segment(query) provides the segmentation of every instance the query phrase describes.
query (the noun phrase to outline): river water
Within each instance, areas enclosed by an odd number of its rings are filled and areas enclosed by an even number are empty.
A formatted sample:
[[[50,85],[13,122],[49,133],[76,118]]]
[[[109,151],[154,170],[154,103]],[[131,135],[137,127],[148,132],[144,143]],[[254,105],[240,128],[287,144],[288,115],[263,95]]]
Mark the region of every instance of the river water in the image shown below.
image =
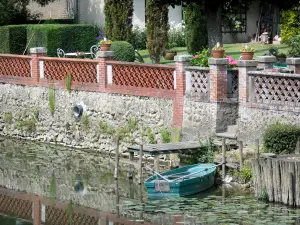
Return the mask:
[[[144,187],[136,184],[136,177],[133,182],[127,179],[127,164],[121,160],[118,182],[113,179],[113,159],[108,156],[104,156],[99,153],[47,144],[0,137],[0,224],[20,224],[27,225],[32,223],[32,202],[38,198],[42,205],[41,217],[45,224],[81,224],[85,225],[96,224],[156,224],[160,225],[185,224],[299,224],[300,210],[286,207],[282,205],[270,204],[258,201],[249,190],[244,190],[230,185],[215,187],[204,193],[186,198],[164,198],[160,200],[148,200]],[[150,176],[145,173],[145,177]]]

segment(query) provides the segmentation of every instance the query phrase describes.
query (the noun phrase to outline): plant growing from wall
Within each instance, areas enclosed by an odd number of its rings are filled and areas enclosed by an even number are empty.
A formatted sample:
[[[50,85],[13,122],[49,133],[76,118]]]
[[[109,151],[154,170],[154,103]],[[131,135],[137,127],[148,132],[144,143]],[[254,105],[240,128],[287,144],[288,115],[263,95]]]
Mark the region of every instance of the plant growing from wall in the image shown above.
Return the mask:
[[[192,66],[209,67],[208,61],[211,56],[210,53],[209,49],[204,49],[200,52],[196,52],[196,53],[191,60],[191,64]]]
[[[69,201],[67,209],[68,221],[69,225],[72,225],[73,223],[73,213],[74,215],[73,203],[71,199],[70,202]]]
[[[116,40],[119,41],[128,41],[130,42],[132,34],[132,28],[133,6],[133,0],[105,0],[105,5],[104,9],[105,17],[105,28],[106,36],[110,39],[114,41]]]
[[[49,196],[51,200],[55,200],[56,192],[56,179],[54,174],[53,172],[50,178],[49,194],[51,196]]]
[[[84,113],[81,118],[81,122],[84,128],[87,129],[89,128],[90,124],[89,118],[87,114],[85,113]]]
[[[13,119],[13,116],[11,112],[4,112],[3,119],[4,123],[7,124],[11,124]]]
[[[171,130],[165,128],[161,130],[160,133],[161,138],[163,143],[169,143],[171,142],[171,138],[172,134]]]
[[[48,98],[49,108],[52,115],[54,114],[55,108],[55,91],[53,83],[52,83],[49,88],[48,93]]]
[[[36,131],[36,121],[34,117],[32,115],[30,118],[17,121],[16,126],[16,127],[21,129],[21,130],[29,132],[33,132]]]
[[[155,139],[155,135],[153,133],[152,129],[149,127],[147,130],[147,134],[148,140],[150,144],[157,144],[157,141]]]
[[[168,6],[165,4],[159,2],[155,2],[151,0],[146,0],[146,14],[147,22],[146,26],[147,38],[147,48],[149,52],[150,59],[151,59],[153,63],[158,63],[160,62],[160,58],[165,49],[168,42],[168,32],[169,28],[168,21]]]
[[[65,78],[65,85],[66,89],[68,92],[69,94],[71,92],[72,78],[72,76],[70,72]]]

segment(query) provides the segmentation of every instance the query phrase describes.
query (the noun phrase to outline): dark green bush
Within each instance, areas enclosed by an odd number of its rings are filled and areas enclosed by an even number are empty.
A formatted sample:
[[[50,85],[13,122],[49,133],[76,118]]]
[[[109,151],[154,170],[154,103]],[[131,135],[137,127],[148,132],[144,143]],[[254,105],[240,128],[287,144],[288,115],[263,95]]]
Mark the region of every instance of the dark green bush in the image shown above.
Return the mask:
[[[142,50],[146,49],[146,41],[147,43],[146,31],[145,29],[136,27],[136,28],[133,29],[132,33],[132,37],[130,41],[130,42],[133,46],[135,50]]]
[[[288,55],[291,57],[300,57],[300,35],[297,35],[293,37],[287,42],[290,48],[289,52],[288,50]]]
[[[91,46],[95,44],[97,32],[98,31],[96,27],[92,25],[69,25],[51,24],[46,25],[29,25],[27,31],[27,37],[30,41],[28,49],[32,47],[47,47],[47,56],[57,56],[57,48],[62,48],[66,52],[89,51]]]
[[[13,25],[9,26],[0,26],[0,41],[1,39],[0,46],[0,53],[7,54],[19,54],[21,55],[25,51],[27,39],[27,35],[26,26],[24,25]]]
[[[290,40],[290,39],[296,35],[300,35],[300,22],[299,24],[300,18],[300,11],[298,10],[288,10],[286,11],[282,11],[281,14],[280,24],[281,28],[281,34],[282,42],[285,43]]]
[[[115,52],[115,58],[117,61],[121,61],[134,62],[135,58],[135,51],[133,47],[130,43],[123,41],[114,41],[111,46],[110,50]]]
[[[278,123],[271,124],[267,127],[263,135],[263,139],[264,147],[265,147],[267,151],[278,154],[283,153],[281,152],[288,153],[292,153],[295,151],[296,145],[298,138],[300,138],[300,127],[293,125],[282,123],[276,122]]]

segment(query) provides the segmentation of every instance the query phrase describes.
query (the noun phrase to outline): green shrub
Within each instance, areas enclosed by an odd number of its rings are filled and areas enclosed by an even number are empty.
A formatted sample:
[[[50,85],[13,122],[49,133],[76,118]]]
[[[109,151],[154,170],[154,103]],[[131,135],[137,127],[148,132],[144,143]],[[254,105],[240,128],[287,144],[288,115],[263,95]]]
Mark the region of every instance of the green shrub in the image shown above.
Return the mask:
[[[48,102],[50,111],[53,116],[55,109],[55,90],[53,84],[49,87],[48,94]]]
[[[30,132],[34,132],[36,129],[36,122],[35,118],[31,117],[30,118],[23,120],[19,120],[16,124],[16,126],[22,130]]]
[[[263,135],[263,140],[264,146],[268,152],[279,154],[283,152],[286,153],[293,153],[295,150],[297,141],[300,136],[300,127],[293,125],[278,122],[273,124],[272,124],[267,127]]]
[[[170,29],[168,33],[168,46],[169,48],[180,47],[185,47],[186,45],[185,41],[185,37],[184,26],[182,26],[182,24],[175,25],[171,24]]]
[[[26,25],[12,25],[10,26],[0,26],[0,41],[1,39],[0,46],[0,53],[7,54],[17,54],[22,55],[25,50],[27,41],[27,34]]]
[[[195,56],[191,59],[191,65],[194,66],[209,67],[208,60],[210,58],[210,54],[209,49],[204,49],[200,52],[196,52]]]
[[[5,112],[3,118],[4,123],[7,124],[11,124],[13,119],[12,113],[10,112]]]
[[[27,40],[31,40],[29,44],[28,49],[32,47],[47,47],[47,56],[57,56],[57,48],[62,48],[66,52],[73,52],[82,51],[84,52],[89,51],[90,47],[95,44],[97,32],[98,30],[96,26],[90,25],[73,25],[51,24],[45,24],[41,25],[28,25],[27,30]]]
[[[297,35],[293,37],[287,42],[290,48],[289,52],[288,50],[288,55],[291,57],[300,57],[300,35]]]
[[[171,131],[167,129],[164,129],[160,131],[161,138],[163,143],[170,143],[171,141],[172,133]]]
[[[137,27],[135,27],[132,31],[132,37],[130,42],[133,46],[135,50],[141,50],[146,49],[146,44],[147,40],[146,33],[145,29]]]
[[[253,176],[251,168],[246,164],[248,163],[244,163],[243,167],[242,168],[239,172],[239,177],[241,180],[242,181],[245,183],[249,182],[249,180],[250,182]]]
[[[114,41],[111,46],[110,49],[110,50],[115,52],[115,58],[117,61],[121,61],[134,62],[135,58],[135,52],[133,47],[130,43],[123,41]]]
[[[281,28],[281,34],[282,42],[284,43],[288,41],[293,37],[300,34],[300,25],[299,20],[300,22],[300,11],[298,10],[289,10],[287,11],[282,11],[281,16],[281,24],[280,22]]]

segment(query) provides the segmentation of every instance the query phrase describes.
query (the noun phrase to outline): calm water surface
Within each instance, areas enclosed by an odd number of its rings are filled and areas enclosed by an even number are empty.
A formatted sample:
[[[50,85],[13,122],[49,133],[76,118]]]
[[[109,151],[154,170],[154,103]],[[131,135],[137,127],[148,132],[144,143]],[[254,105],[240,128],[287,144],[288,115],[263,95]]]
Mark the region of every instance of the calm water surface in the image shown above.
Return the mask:
[[[204,193],[186,198],[154,200],[148,200],[147,195],[144,188],[127,179],[127,165],[121,159],[120,176],[117,182],[113,178],[113,160],[109,156],[104,157],[98,153],[52,145],[14,139],[2,138],[0,140],[0,187],[0,225],[21,224],[26,225],[31,224],[20,220],[32,221],[31,214],[31,200],[38,197],[45,206],[43,209],[45,224],[96,224],[157,224],[161,225],[178,224],[290,224],[300,224],[300,209],[293,209],[281,205],[269,204],[257,201],[251,192],[228,186],[214,188]],[[25,192],[29,201],[25,201],[20,192]],[[17,192],[5,192],[6,188]]]

